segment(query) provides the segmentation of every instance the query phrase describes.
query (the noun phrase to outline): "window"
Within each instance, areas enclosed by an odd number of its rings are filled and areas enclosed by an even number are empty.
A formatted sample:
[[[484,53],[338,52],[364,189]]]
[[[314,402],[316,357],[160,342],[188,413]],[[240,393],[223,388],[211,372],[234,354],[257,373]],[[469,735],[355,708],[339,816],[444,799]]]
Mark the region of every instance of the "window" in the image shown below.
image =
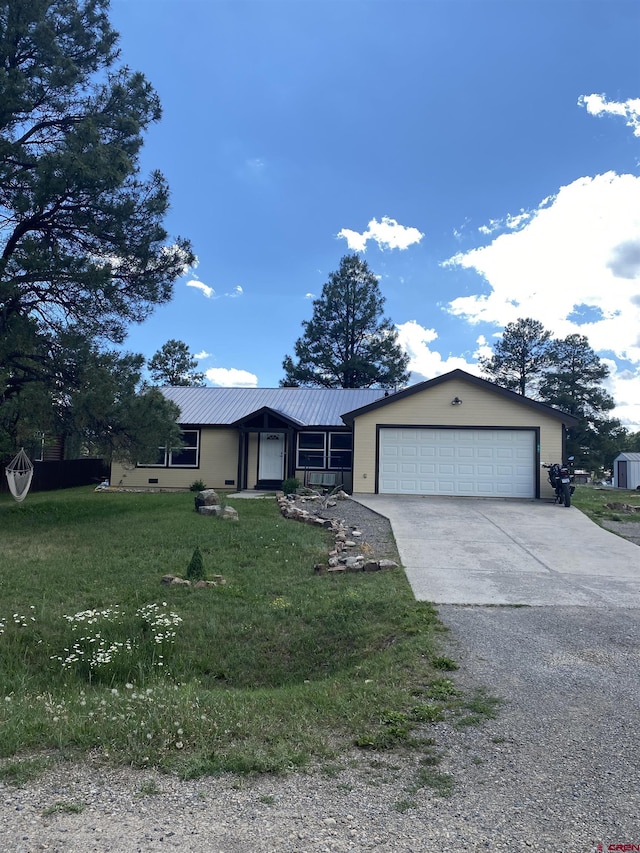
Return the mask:
[[[199,445],[199,430],[183,430],[182,435],[183,448],[177,450],[173,449],[169,451],[168,467],[198,467]]]
[[[321,432],[313,433],[298,433],[297,468],[314,469],[350,470],[352,466],[352,433],[325,433]]]
[[[325,441],[326,437],[325,433],[317,432],[319,433],[298,433],[298,441],[297,468],[306,468],[323,469],[325,466]]]
[[[158,456],[153,460],[137,463],[141,467],[164,467],[187,468],[195,468],[199,467],[199,444],[200,432],[197,430],[185,430],[181,432],[182,441],[184,446],[179,449],[172,448],[168,449],[163,447],[158,448]]]
[[[352,433],[329,433],[329,463],[328,467],[331,469],[339,469],[350,470],[352,467]]]

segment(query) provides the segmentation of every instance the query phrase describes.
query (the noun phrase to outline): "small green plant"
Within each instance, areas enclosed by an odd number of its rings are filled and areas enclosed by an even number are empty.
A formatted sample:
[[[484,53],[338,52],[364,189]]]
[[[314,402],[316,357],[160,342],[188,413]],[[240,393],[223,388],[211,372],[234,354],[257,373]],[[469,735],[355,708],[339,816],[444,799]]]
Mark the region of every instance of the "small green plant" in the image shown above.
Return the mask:
[[[137,797],[141,798],[142,797],[153,796],[157,795],[161,793],[161,789],[155,780],[148,780],[143,783],[140,787],[137,793]]]
[[[49,816],[58,813],[65,813],[80,814],[84,809],[84,805],[80,803],[61,801],[57,801],[57,802],[43,810],[42,814],[45,816]]]
[[[275,796],[267,794],[263,795],[259,798],[260,802],[266,805],[273,805],[275,802]]]
[[[421,768],[417,775],[417,784],[422,787],[426,786],[430,788],[441,797],[446,798],[452,795],[454,783],[453,777],[449,774],[436,771],[430,764]]]
[[[199,479],[193,482],[189,487],[191,492],[198,492],[203,491],[207,489],[207,487],[203,480]]]
[[[417,803],[414,801],[406,799],[402,799],[397,801],[394,805],[395,810],[403,814],[407,812],[407,811],[416,807]]]
[[[187,572],[186,576],[188,580],[195,581],[200,580],[204,578],[204,567],[202,555],[198,546],[196,546],[189,564],[187,568]]]
[[[454,671],[459,668],[457,663],[451,659],[445,656],[434,658],[432,662],[433,667],[445,671]]]
[[[300,482],[296,477],[292,477],[284,480],[282,484],[282,491],[286,494],[294,494],[301,486]]]

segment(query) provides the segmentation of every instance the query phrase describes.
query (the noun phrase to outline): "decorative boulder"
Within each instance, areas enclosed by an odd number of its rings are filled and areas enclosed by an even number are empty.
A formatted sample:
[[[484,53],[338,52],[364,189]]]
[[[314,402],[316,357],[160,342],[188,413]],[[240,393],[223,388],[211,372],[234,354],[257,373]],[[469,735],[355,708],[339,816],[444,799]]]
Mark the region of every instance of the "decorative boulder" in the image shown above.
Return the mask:
[[[221,516],[223,511],[221,505],[201,505],[198,509],[198,513],[205,515],[217,516]]]

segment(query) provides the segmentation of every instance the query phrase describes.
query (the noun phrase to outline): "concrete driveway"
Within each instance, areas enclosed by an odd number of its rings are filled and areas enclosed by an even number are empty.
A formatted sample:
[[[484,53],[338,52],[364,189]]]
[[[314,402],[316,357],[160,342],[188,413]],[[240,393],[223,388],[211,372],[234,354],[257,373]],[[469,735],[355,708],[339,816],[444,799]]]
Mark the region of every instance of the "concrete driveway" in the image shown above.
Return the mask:
[[[566,508],[544,501],[496,500],[490,499],[369,495],[354,495],[354,499],[390,520],[402,562],[416,598],[440,604],[485,604],[562,605],[640,607],[640,547],[600,528],[574,507]]]

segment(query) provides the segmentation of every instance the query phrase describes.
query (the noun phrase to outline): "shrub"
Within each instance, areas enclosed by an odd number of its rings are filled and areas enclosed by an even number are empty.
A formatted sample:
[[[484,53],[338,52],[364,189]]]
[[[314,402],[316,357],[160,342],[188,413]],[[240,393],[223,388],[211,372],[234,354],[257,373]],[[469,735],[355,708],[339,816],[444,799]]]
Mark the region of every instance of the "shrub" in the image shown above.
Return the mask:
[[[207,486],[201,479],[195,481],[189,486],[190,492],[198,492],[206,490]]]
[[[187,579],[194,581],[196,581],[204,578],[204,568],[202,556],[198,546],[194,551],[190,562],[187,569]]]
[[[295,477],[291,477],[284,480],[282,484],[282,491],[286,494],[292,494],[296,492],[296,490],[300,488],[301,484],[299,480]]]

